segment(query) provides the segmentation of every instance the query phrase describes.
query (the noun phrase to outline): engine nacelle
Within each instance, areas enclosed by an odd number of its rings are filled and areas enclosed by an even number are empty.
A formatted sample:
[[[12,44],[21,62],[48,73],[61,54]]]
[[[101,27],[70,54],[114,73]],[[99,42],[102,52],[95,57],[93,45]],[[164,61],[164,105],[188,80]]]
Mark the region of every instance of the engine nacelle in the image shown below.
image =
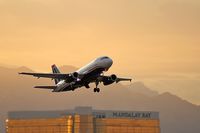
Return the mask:
[[[77,72],[72,72],[74,73],[70,73],[68,79],[67,77],[65,81],[68,83],[72,82],[78,79],[79,75]]]
[[[71,74],[74,79],[77,79],[79,75],[77,72],[75,72]]]
[[[110,78],[112,81],[116,81],[117,77],[115,74],[112,74],[110,77]]]
[[[106,76],[103,80],[103,84],[105,85],[109,85],[115,82],[117,78],[117,76],[113,74],[111,76],[107,77]]]

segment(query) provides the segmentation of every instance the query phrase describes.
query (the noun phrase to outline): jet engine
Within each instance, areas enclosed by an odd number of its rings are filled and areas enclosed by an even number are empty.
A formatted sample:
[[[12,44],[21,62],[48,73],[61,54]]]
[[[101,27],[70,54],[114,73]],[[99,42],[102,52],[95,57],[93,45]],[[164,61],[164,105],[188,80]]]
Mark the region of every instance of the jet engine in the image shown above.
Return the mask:
[[[79,75],[77,72],[75,72],[70,75],[75,79],[77,79]]]
[[[117,78],[118,77],[114,74],[112,74],[112,75],[104,78],[103,81],[104,86],[105,85],[109,85],[115,82]]]
[[[67,81],[68,83],[78,79],[79,75],[77,72],[74,72],[69,75],[69,78],[66,79],[66,83]]]

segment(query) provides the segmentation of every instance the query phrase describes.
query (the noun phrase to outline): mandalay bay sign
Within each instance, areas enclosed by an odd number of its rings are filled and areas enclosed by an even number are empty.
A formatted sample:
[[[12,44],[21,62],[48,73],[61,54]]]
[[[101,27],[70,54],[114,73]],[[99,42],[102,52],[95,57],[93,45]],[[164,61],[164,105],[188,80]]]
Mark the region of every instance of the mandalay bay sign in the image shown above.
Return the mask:
[[[134,112],[124,111],[125,112],[121,111],[107,111],[105,112],[95,112],[93,115],[95,114],[96,118],[123,118],[138,119],[158,119],[159,117],[159,113],[157,112],[139,112],[141,111],[137,112],[138,111]]]

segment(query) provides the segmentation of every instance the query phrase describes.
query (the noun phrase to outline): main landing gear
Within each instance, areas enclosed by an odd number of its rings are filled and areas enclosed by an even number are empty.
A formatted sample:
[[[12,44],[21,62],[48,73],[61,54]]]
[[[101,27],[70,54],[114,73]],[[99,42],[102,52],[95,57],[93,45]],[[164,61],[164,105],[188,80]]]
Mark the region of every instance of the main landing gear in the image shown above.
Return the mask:
[[[96,84],[96,88],[94,88],[94,92],[98,92],[99,93],[100,92],[100,88],[98,88],[99,82],[97,81],[94,83]]]
[[[94,92],[98,92],[99,93],[100,92],[100,88],[94,88]]]

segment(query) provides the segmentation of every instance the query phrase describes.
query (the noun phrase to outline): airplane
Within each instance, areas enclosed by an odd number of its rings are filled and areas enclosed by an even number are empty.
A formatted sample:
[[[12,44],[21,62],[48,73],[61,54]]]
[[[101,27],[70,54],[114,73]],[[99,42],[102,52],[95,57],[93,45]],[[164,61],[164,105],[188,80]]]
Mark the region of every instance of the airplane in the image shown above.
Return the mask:
[[[113,63],[113,60],[110,58],[106,56],[101,56],[103,57],[99,57],[92,61],[90,63],[76,71],[68,74],[60,73],[59,69],[57,68],[55,64],[51,66],[52,68],[52,73],[36,73],[20,72],[19,74],[27,75],[31,75],[38,78],[49,78],[54,79],[55,83],[55,85],[53,86],[36,86],[33,88],[50,89],[54,92],[74,91],[75,89],[83,87],[90,88],[89,84],[91,83],[95,83],[96,87],[94,88],[94,92],[100,92],[100,88],[98,88],[99,83],[103,83],[104,86],[109,85],[115,82],[117,83],[121,81],[130,81],[130,83],[132,79],[130,78],[119,78],[114,74],[113,74],[109,76],[104,76],[104,72],[109,70]]]

